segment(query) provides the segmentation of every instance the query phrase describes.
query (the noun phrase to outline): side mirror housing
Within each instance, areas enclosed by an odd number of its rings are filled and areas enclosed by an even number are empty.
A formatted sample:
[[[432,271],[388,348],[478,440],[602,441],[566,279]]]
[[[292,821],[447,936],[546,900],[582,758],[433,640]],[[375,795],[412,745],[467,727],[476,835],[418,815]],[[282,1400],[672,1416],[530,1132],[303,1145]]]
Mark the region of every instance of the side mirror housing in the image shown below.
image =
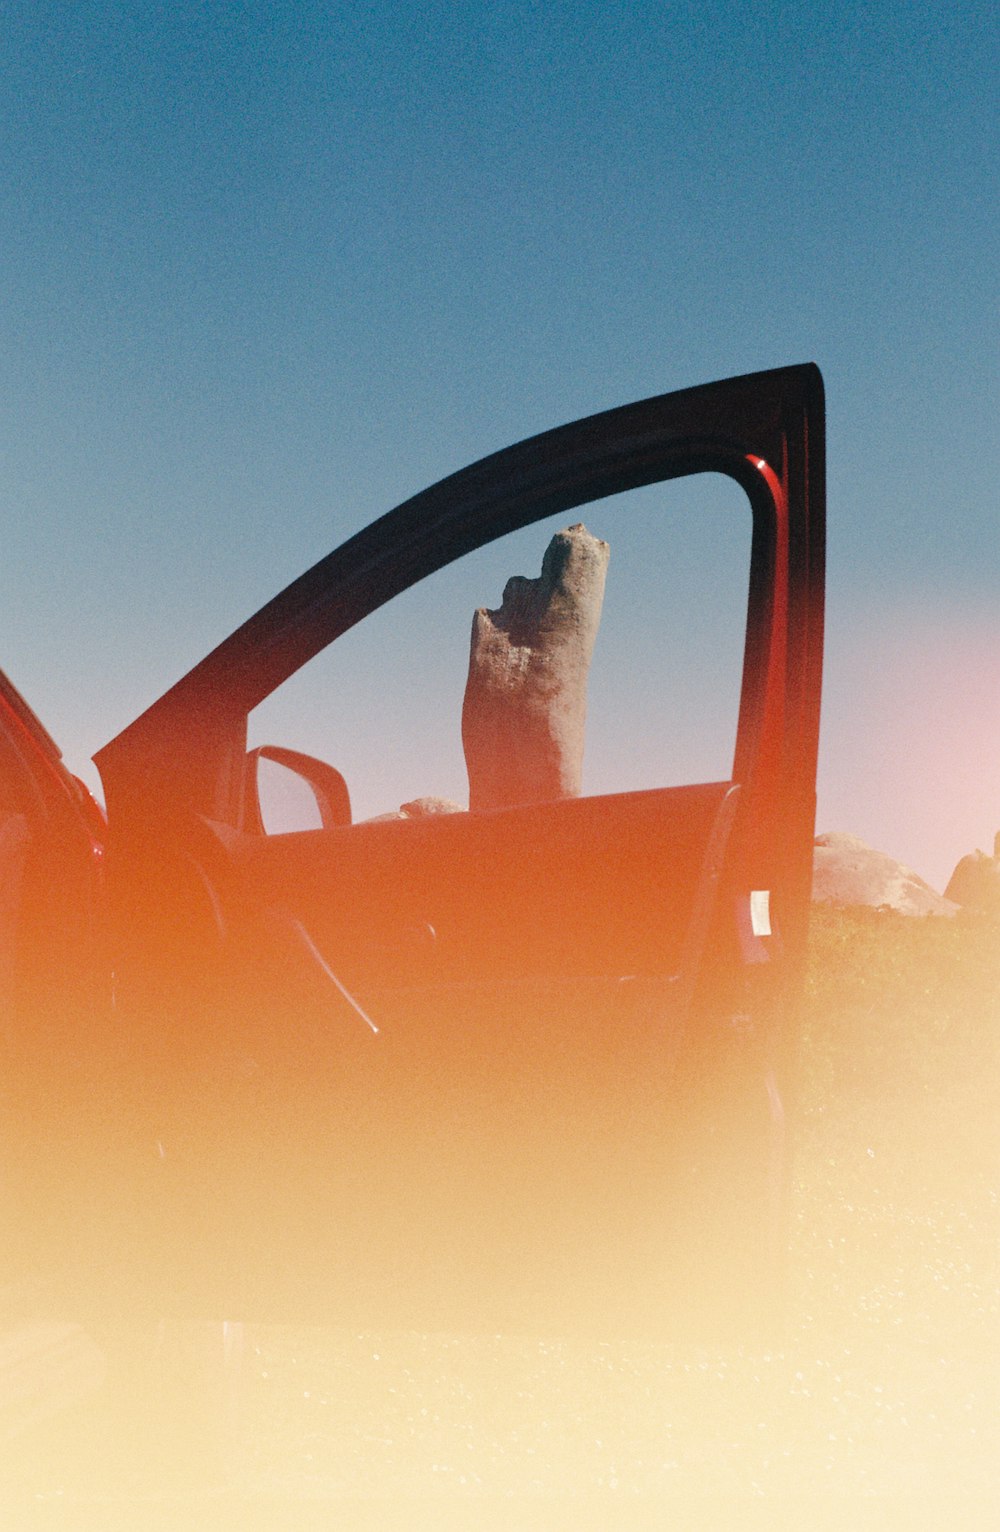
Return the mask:
[[[263,834],[314,828],[329,829],[351,825],[351,807],[348,787],[342,773],[322,760],[284,747],[266,745],[247,751],[244,797],[244,829],[251,833]],[[263,762],[280,770],[261,769]]]

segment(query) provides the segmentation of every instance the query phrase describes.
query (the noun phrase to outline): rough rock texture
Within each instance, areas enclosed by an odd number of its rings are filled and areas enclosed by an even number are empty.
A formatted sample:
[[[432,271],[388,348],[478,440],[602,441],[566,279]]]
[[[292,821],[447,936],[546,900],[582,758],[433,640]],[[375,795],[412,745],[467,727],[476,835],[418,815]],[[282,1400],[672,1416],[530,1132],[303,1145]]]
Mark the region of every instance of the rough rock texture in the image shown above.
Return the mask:
[[[545,553],[540,578],[511,577],[504,588],[502,604],[498,610],[478,609],[473,618],[470,664],[463,709],[462,735],[470,786],[470,809],[477,810],[576,796],[581,788],[586,712],[587,677],[602,606],[609,547],[578,524],[554,535]]]
[[[1000,915],[1000,832],[994,840],[994,855],[990,856],[979,850],[962,858],[957,865],[945,890],[945,897],[974,912]]]
[[[401,805],[400,810],[401,815],[406,818],[421,818],[444,814],[460,813],[464,812],[461,805],[451,800],[435,796],[423,796]]]
[[[858,837],[844,833],[829,833],[818,836],[815,842],[812,897],[814,901],[839,905],[863,905],[888,908],[910,915],[954,915],[959,907],[955,902],[938,894],[912,870],[885,853],[874,850]]]
[[[378,823],[393,820],[405,820],[423,818],[444,814],[461,813],[465,812],[461,805],[451,800],[435,796],[423,796],[401,805],[399,809],[371,817],[364,823]]]

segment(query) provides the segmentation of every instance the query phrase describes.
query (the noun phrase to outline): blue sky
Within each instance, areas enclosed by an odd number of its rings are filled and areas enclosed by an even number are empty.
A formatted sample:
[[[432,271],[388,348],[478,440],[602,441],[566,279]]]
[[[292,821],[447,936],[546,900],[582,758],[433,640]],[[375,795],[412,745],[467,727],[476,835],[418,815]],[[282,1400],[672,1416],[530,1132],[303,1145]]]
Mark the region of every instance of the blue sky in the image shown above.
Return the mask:
[[[0,479],[6,508],[0,658],[77,766],[280,586],[378,513],[466,462],[548,426],[646,395],[788,362],[817,360],[827,379],[830,513],[829,636],[819,827],[851,830],[902,857],[940,886],[958,856],[1000,828],[1000,564],[997,437],[995,20],[989,4],[504,4],[48,4],[1,5]]]

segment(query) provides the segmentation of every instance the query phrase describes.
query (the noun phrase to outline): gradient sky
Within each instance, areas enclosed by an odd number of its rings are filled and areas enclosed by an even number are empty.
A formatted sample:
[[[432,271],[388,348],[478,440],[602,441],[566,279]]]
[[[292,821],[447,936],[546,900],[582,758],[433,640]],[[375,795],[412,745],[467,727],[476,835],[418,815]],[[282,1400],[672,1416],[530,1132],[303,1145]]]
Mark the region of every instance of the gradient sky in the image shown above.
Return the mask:
[[[828,644],[818,828],[854,830],[942,886],[957,857],[1000,829],[1000,561],[997,444],[995,6],[984,3],[602,4],[121,3],[0,3],[2,474],[5,515],[0,660],[55,734],[75,769],[241,620],[336,543],[412,492],[492,450],[566,420],[655,393],[785,363],[817,360],[827,384],[830,536]],[[380,709],[395,718],[394,681],[384,676]],[[484,589],[473,604],[497,604],[500,589]]]

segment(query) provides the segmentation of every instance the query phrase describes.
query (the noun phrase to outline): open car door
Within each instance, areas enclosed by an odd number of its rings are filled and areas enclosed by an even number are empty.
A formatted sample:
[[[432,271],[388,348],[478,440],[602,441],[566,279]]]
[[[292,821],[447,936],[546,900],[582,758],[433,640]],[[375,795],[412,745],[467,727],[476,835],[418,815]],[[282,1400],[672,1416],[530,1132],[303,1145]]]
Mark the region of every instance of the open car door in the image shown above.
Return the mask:
[[[156,1286],[159,1306],[208,1316],[416,1326],[674,1332],[707,1306],[713,1313],[773,1294],[780,1279],[785,1162],[783,1122],[791,1085],[810,886],[822,636],[824,429],[821,375],[809,364],[721,382],[602,413],[510,447],[427,489],[359,533],[263,608],[97,756],[108,804],[121,1136],[130,1166],[115,1201],[130,1208],[118,1251],[136,1284]],[[348,793],[335,769],[276,748],[269,753],[311,786],[320,808],[318,828],[267,834],[257,798],[261,751],[247,751],[247,716],[307,661],[416,582],[507,533],[629,489],[712,471],[741,485],[753,514],[747,625],[734,762],[726,779],[416,818],[351,822]]]

